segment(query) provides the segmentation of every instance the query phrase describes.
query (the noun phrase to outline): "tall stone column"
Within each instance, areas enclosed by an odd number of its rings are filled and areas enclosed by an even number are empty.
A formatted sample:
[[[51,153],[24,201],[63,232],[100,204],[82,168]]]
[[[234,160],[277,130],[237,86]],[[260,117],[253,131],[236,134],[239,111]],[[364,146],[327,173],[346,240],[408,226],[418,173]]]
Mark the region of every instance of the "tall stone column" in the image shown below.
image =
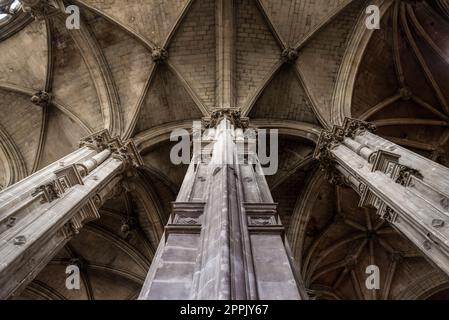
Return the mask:
[[[328,171],[329,177],[332,182],[349,185],[360,195],[360,207],[374,207],[381,218],[386,220],[395,228],[417,246],[429,260],[449,275],[449,169],[380,137],[374,134],[375,127],[368,123],[346,118],[343,127],[335,126],[331,132],[324,131],[321,136],[314,155]]]
[[[131,168],[141,164],[141,160],[132,142],[123,143],[119,138],[111,138],[108,132],[104,130],[89,137],[82,141],[80,149],[0,192],[0,299],[6,299],[26,286],[70,239],[74,235],[78,233],[84,224],[99,217],[98,209],[110,195],[114,188],[118,188],[124,175]]]
[[[285,247],[284,231],[255,151],[255,138],[244,137],[243,129],[247,127],[249,121],[240,117],[238,111],[222,110],[214,113],[212,118],[206,121],[207,130],[201,142],[195,139],[202,131],[194,131],[194,144],[199,146],[194,155],[173,208],[172,214],[140,295],[140,299],[217,299],[221,300],[258,299],[301,299]]]

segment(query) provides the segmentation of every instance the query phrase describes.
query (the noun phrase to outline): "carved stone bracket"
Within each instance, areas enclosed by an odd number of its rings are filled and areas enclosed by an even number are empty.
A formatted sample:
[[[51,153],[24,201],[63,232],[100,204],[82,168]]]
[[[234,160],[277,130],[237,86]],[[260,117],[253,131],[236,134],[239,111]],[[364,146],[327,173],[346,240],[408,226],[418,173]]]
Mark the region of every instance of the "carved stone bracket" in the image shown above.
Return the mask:
[[[106,129],[102,129],[104,130],[99,131],[88,136],[82,139],[79,144],[79,147],[84,147],[86,146],[91,148],[97,151],[97,152],[101,152],[107,148],[109,143],[112,139],[108,130]]]
[[[109,148],[111,151],[113,157],[122,161],[123,163],[123,172],[128,171],[143,165],[143,161],[133,141],[131,139],[125,143],[122,142],[120,138],[117,138],[112,140],[109,144]]]
[[[219,124],[221,120],[225,118],[229,119],[235,128],[247,129],[249,126],[249,118],[241,116],[241,112],[236,109],[220,109],[213,112],[211,116],[202,120],[204,128],[215,128]]]
[[[123,170],[125,171],[129,169],[143,165],[143,161],[133,141],[129,140],[125,142],[122,141],[120,137],[112,137],[107,129],[105,129],[88,136],[81,140],[79,146],[82,147],[86,146],[100,152],[108,148],[111,152],[113,157],[122,161],[124,165]]]
[[[400,156],[394,153],[388,152],[389,151],[378,150],[375,154],[375,159],[373,162],[372,171],[379,171],[384,173],[397,183],[405,187],[409,186],[410,181],[412,176],[418,179],[422,179],[423,177],[419,170],[403,165],[399,163]]]

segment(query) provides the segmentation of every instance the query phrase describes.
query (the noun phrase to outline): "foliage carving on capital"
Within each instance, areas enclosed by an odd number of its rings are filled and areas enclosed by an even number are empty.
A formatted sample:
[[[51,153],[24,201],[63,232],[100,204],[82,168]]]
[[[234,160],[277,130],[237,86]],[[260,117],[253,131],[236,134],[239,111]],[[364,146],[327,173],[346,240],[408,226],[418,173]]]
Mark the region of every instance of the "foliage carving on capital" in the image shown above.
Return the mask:
[[[204,128],[208,129],[209,128],[215,128],[219,124],[221,120],[225,118],[229,119],[235,128],[247,129],[249,126],[249,118],[245,117],[242,117],[240,110],[227,108],[225,109],[220,109],[213,111],[210,117],[205,118],[204,117],[202,121]]]
[[[82,139],[79,144],[79,147],[89,147],[97,151],[98,152],[100,152],[104,150],[108,147],[109,143],[112,139],[108,130],[104,128],[104,130],[99,131],[88,136]]]
[[[107,129],[105,129],[88,136],[81,140],[79,146],[82,147],[88,147],[100,152],[107,149],[111,151],[113,157],[122,161],[123,165],[124,171],[133,168],[143,165],[143,161],[133,141],[129,140],[124,143],[120,137],[112,137]]]

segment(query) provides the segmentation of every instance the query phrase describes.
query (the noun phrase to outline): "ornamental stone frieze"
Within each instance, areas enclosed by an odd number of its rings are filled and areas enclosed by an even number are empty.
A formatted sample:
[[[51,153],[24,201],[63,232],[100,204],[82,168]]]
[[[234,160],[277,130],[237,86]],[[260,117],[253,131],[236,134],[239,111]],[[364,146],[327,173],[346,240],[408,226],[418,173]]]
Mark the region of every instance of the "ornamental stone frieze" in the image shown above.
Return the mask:
[[[347,118],[342,126],[336,126],[330,131],[323,131],[321,135],[314,154],[315,159],[319,160],[323,169],[327,171],[329,179],[333,182],[353,188],[360,196],[359,206],[375,208],[378,215],[389,223],[421,249],[426,256],[445,272],[449,275],[449,231],[446,226],[449,219],[449,169],[397,145],[374,134],[375,127],[371,124],[357,120]]]

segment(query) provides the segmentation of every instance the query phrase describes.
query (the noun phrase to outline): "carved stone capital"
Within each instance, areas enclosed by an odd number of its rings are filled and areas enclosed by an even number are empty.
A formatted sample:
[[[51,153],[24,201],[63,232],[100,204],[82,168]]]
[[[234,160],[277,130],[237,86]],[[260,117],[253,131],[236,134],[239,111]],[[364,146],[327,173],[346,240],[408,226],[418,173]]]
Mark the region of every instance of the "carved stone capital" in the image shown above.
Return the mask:
[[[373,132],[377,131],[376,130],[376,126],[374,124],[367,122],[351,118],[345,118],[343,125],[344,136],[346,137],[353,138],[357,135],[358,135],[366,131]]]
[[[158,64],[164,62],[168,57],[168,52],[166,49],[157,47],[153,49],[151,55],[154,62]]]
[[[209,118],[203,118],[202,123],[205,128],[213,128],[217,126],[223,118],[228,118],[235,128],[247,129],[249,126],[249,118],[241,116],[241,112],[236,109],[220,109],[213,112]]]
[[[20,0],[22,7],[23,11],[29,13],[34,18],[38,20],[48,19],[56,15],[62,14],[62,10],[59,7],[58,3],[53,0]]]
[[[291,64],[294,64],[298,58],[299,55],[297,50],[294,48],[289,47],[289,48],[284,49],[281,55],[282,58],[284,62]]]
[[[353,138],[357,135],[365,131],[375,131],[376,129],[374,125],[370,123],[350,118],[346,118],[342,126],[334,126],[331,131],[325,130],[322,131],[318,140],[314,154],[314,158],[318,160],[323,168],[327,169],[333,164],[332,156],[330,152],[333,148],[342,143],[346,137]]]
[[[120,138],[115,138],[110,142],[108,146],[112,153],[112,156],[116,159],[120,159],[123,163],[123,170],[124,172],[143,165],[143,161],[133,141],[132,140],[126,141],[128,142],[123,143]]]
[[[83,147],[86,146],[91,148],[97,151],[98,152],[100,152],[104,150],[108,147],[109,143],[112,139],[108,130],[104,128],[104,130],[99,131],[88,136],[82,139],[79,144],[79,147]]]
[[[143,165],[143,161],[133,141],[129,140],[124,143],[119,136],[112,138],[108,130],[105,129],[86,137],[81,140],[79,146],[82,147],[86,146],[100,152],[108,148],[111,152],[113,157],[122,161],[123,163],[123,171]]]
[[[31,102],[36,105],[41,107],[45,107],[49,104],[51,99],[51,95],[48,93],[44,91],[40,91],[36,93],[31,97]]]

